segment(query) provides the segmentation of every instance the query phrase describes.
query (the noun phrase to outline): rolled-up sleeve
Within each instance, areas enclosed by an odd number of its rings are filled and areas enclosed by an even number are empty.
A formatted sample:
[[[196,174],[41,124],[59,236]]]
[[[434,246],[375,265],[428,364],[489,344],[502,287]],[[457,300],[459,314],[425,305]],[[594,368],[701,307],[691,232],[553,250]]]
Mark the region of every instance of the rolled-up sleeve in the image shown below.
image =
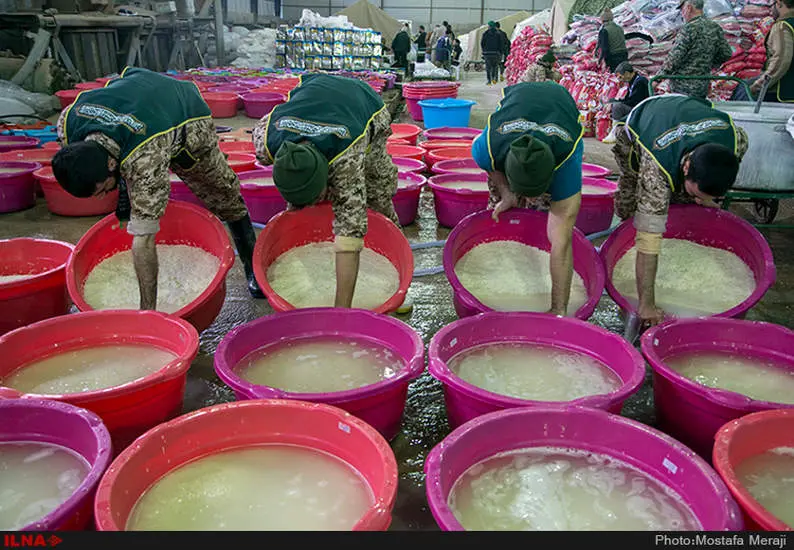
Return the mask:
[[[639,231],[647,233],[664,233],[666,229],[667,218],[672,192],[669,181],[664,173],[655,161],[647,153],[641,152],[640,157],[639,176],[636,211],[634,217],[634,227]]]
[[[737,156],[741,162],[748,149],[749,145],[749,139],[746,133],[743,128],[736,126],[736,141],[737,139],[736,148]]]

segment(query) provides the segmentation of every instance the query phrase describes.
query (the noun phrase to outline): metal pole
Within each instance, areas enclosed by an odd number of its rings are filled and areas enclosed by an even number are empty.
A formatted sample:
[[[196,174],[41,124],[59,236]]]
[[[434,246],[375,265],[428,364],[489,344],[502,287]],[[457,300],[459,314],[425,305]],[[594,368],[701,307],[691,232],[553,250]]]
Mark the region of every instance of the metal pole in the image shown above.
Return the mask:
[[[225,62],[224,30],[223,19],[223,13],[221,0],[214,0],[215,20],[216,49],[217,63],[219,67],[224,66]]]
[[[481,0],[480,15],[480,25],[483,25],[485,21],[484,16],[485,4],[485,0]]]

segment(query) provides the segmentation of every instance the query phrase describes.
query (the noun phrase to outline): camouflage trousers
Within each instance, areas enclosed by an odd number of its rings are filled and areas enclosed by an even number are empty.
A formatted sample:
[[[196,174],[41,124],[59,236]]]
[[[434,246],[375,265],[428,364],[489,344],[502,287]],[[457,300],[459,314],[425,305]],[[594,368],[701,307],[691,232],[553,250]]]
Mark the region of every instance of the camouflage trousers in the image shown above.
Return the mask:
[[[204,204],[214,214],[223,221],[227,222],[239,220],[249,214],[241,193],[239,178],[229,165],[225,156],[219,148],[217,135],[212,120],[200,120],[187,123],[177,131],[183,132],[183,151],[171,160],[171,169]]]

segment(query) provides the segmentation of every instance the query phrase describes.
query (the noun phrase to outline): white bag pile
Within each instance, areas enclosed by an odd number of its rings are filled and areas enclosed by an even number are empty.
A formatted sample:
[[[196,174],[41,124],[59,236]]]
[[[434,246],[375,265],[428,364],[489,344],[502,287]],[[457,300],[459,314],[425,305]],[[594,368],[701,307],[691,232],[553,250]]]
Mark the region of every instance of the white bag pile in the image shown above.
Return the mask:
[[[240,68],[274,68],[276,59],[276,29],[266,28],[268,29],[258,29],[250,31],[242,38],[236,49],[237,57],[230,65]]]

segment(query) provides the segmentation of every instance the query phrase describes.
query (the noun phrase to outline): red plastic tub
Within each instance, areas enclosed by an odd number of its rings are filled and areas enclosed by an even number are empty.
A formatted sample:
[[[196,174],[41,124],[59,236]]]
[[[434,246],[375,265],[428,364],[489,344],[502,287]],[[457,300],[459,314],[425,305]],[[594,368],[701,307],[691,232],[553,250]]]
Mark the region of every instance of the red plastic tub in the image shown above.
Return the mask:
[[[438,128],[429,129],[424,131],[423,136],[428,140],[459,140],[459,139],[472,141],[478,137],[483,131],[480,129],[468,127],[440,127]]]
[[[240,98],[236,93],[224,92],[203,92],[202,96],[209,107],[213,118],[217,119],[232,118],[237,115]]]
[[[473,142],[470,140],[442,140],[439,139],[435,140],[429,140],[421,142],[419,146],[429,152],[432,151],[436,151],[443,148],[458,147],[466,147],[471,148]]]
[[[253,184],[251,181],[260,178],[272,178],[272,165],[263,168],[245,172],[239,174],[242,195],[250,214],[252,221],[263,224],[268,223],[272,217],[286,209],[287,204],[274,184],[268,185]]]
[[[408,141],[403,139],[398,139],[391,137],[387,139],[387,145],[405,145],[409,146],[412,144]]]
[[[95,81],[89,82],[82,82],[75,85],[74,89],[79,91],[83,91],[96,89],[104,87],[104,83],[100,83]]]
[[[254,170],[256,167],[256,158],[255,154],[247,153],[227,153],[227,162],[234,172],[239,174],[244,172]]]
[[[34,174],[44,194],[48,210],[56,215],[73,217],[96,216],[114,212],[118,203],[119,193],[118,187],[103,196],[84,198],[74,197],[62,188],[55,177],[50,165],[37,170]]]
[[[286,95],[273,92],[246,92],[241,97],[243,102],[246,115],[250,118],[260,119],[271,112],[276,106],[286,101]]]
[[[41,164],[34,162],[0,161],[0,213],[7,213],[20,211],[33,207],[36,201],[36,189],[34,173],[41,168]],[[3,173],[6,168],[9,172]]]
[[[641,337],[641,349],[653,372],[654,407],[659,424],[662,429],[707,459],[711,459],[715,434],[725,423],[754,412],[772,409],[794,409],[794,405],[757,400],[735,392],[709,387],[684,377],[666,364],[666,359],[685,352],[723,352],[739,354],[762,361],[775,361],[794,373],[794,331],[775,324],[713,317],[668,321],[649,330]]]
[[[71,304],[66,287],[65,271],[67,262],[74,249],[72,244],[58,241],[27,238],[18,238],[0,241],[0,275],[14,275],[36,273],[33,277],[0,284],[0,309],[4,312],[0,319],[0,335],[10,331],[48,318],[67,314]]]
[[[43,398],[61,401],[90,410],[98,415],[110,431],[115,452],[120,452],[136,438],[148,429],[180,413],[188,370],[198,352],[199,338],[197,330],[183,319],[153,311],[133,311],[109,310],[84,312],[48,319],[13,331],[0,338],[0,352],[4,357],[0,372],[0,380],[27,364],[61,352],[100,345],[148,344],[173,352],[178,357],[155,373],[120,386],[89,392],[58,395],[23,394],[6,387],[2,389],[7,397],[15,395],[22,398]]]
[[[17,162],[33,162],[38,163],[43,166],[50,166],[53,156],[57,153],[57,149],[47,148],[37,148],[35,149],[28,149],[4,152],[5,153],[0,153],[0,162],[16,161]]]
[[[224,337],[215,354],[215,370],[219,378],[232,388],[238,400],[253,399],[286,399],[326,404],[336,406],[356,416],[377,430],[388,441],[399,434],[409,384],[424,372],[424,345],[419,335],[408,325],[394,318],[359,309],[309,308],[266,316],[236,328]],[[352,390],[321,393],[297,393],[251,383],[238,374],[237,367],[247,355],[267,346],[293,341],[302,341],[323,336],[366,342],[388,349],[403,362],[403,367],[388,379]]]
[[[453,429],[481,415],[503,409],[523,407],[542,407],[550,405],[578,405],[620,414],[626,400],[638,392],[646,376],[645,362],[641,354],[621,336],[582,320],[527,312],[489,312],[481,315],[458,320],[443,328],[433,336],[428,349],[429,358],[428,369],[431,375],[443,383],[445,403],[450,425]],[[587,355],[604,365],[620,379],[620,386],[611,393],[592,395],[565,402],[536,401],[497,394],[475,386],[456,375],[448,364],[457,355],[481,346],[513,342],[553,347]],[[533,369],[533,364],[526,364],[527,369]]]
[[[462,159],[446,160],[435,163],[432,168],[432,172],[437,175],[448,174],[468,174],[487,175],[486,171],[481,169],[473,158]]]
[[[399,180],[397,193],[393,196],[393,203],[401,225],[406,226],[412,224],[416,219],[418,212],[418,208],[422,190],[427,181],[425,177],[419,174],[411,172],[399,172],[398,178]]]
[[[398,157],[392,157],[392,161],[398,169],[398,172],[410,172],[421,173],[426,170],[426,165],[420,160]]]
[[[228,154],[234,153],[255,154],[255,148],[252,141],[224,141],[219,143],[219,147],[222,152]]]
[[[410,158],[417,160],[422,161],[425,153],[424,149],[415,146],[395,144],[386,144],[387,154],[393,157]]]
[[[583,186],[580,210],[576,222],[576,227],[586,234],[590,234],[606,230],[611,226],[614,215],[614,197],[617,191],[617,183],[606,179],[583,177],[582,182]],[[591,186],[600,190],[595,193],[586,191],[585,186]]]
[[[453,290],[453,303],[459,317],[465,317],[493,311],[478,300],[463,286],[455,273],[455,265],[468,251],[480,244],[497,240],[512,240],[549,251],[550,245],[547,234],[548,213],[527,209],[513,209],[500,215],[499,220],[494,222],[491,211],[483,211],[472,214],[460,222],[449,235],[444,246],[443,259],[444,270]],[[582,277],[589,299],[575,312],[575,317],[581,320],[589,319],[602,297],[605,283],[605,275],[604,268],[592,243],[578,229],[574,228],[572,245],[573,269]]]
[[[8,135],[4,136],[0,136],[0,153],[11,151],[25,150],[38,148],[41,143],[40,139],[32,137],[17,135]]]
[[[481,174],[442,174],[429,178],[428,183],[433,193],[436,218],[440,225],[450,228],[454,227],[463,219],[469,215],[486,209],[488,205],[489,193],[487,183],[489,178],[485,172]],[[482,186],[482,190],[452,188],[445,185],[452,182],[472,182]]]
[[[420,135],[422,131],[420,127],[412,124],[400,124],[396,123],[391,125],[392,135],[395,139],[404,139],[411,145],[417,145],[418,136]]]
[[[58,91],[54,94],[59,100],[61,104],[61,108],[65,109],[74,102],[77,97],[81,91],[74,89],[68,90],[62,90]]]
[[[199,247],[220,259],[220,266],[217,274],[209,286],[197,299],[173,314],[188,321],[200,332],[210,326],[220,312],[226,296],[226,277],[234,262],[235,256],[229,236],[222,223],[208,211],[195,205],[179,201],[170,201],[160,222],[160,230],[155,237],[158,244],[187,244]],[[77,308],[82,311],[91,311],[82,294],[83,285],[88,274],[101,261],[118,252],[131,249],[133,236],[121,228],[115,215],[111,215],[104,218],[88,230],[76,245],[75,250],[67,265],[66,275],[69,294]]]
[[[727,423],[716,433],[713,455],[714,467],[724,481],[742,509],[746,527],[750,531],[793,531],[792,527],[774,516],[759,503],[742,484],[735,472],[735,468],[747,459],[779,447],[794,447],[794,409],[772,410],[753,413]]]
[[[21,528],[22,532],[47,531],[73,531],[89,529],[93,514],[93,504],[96,490],[101,478],[111,462],[112,444],[108,431],[98,416],[91,412],[68,404],[46,399],[0,399],[0,417],[4,420],[0,425],[0,442],[34,442],[59,446],[68,449],[84,459],[90,467],[87,474],[77,489],[68,499],[42,518]],[[16,541],[16,545],[24,546],[24,538]],[[49,543],[53,546],[58,543]]]
[[[324,203],[294,211],[284,211],[273,217],[259,235],[255,246],[253,260],[256,279],[273,309],[278,312],[292,310],[296,308],[274,292],[267,279],[267,269],[280,255],[293,248],[316,242],[332,242],[334,238],[332,230],[334,215],[330,203]],[[399,274],[399,288],[392,297],[374,311],[378,313],[392,313],[403,303],[409,286],[413,278],[414,264],[414,256],[409,243],[399,227],[379,213],[368,209],[368,231],[364,240],[364,246],[383,255],[396,267]]]
[[[52,142],[47,142],[42,145],[40,149],[47,150],[51,150],[57,152],[60,148],[61,150],[61,144],[56,141],[50,141]]]
[[[764,295],[775,282],[776,272],[773,255],[769,244],[762,234],[748,222],[725,210],[702,207],[695,205],[671,205],[668,215],[667,229],[663,237],[686,239],[699,244],[720,248],[731,251],[742,259],[753,272],[756,282],[756,290],[742,303],[728,311],[717,314],[718,317],[733,317],[742,318]],[[600,248],[600,255],[607,270],[607,281],[606,288],[610,296],[625,313],[636,313],[636,307],[628,300],[617,292],[611,280],[614,267],[621,257],[633,246],[636,232],[632,220],[627,220],[617,227]]]
[[[462,147],[444,147],[429,151],[425,156],[425,160],[430,170],[432,171],[434,165],[438,162],[449,160],[459,160],[472,158],[471,146],[464,146]]]
[[[345,461],[362,475],[372,489],[374,504],[354,527],[355,531],[386,531],[390,525],[398,484],[398,473],[395,456],[388,443],[374,428],[339,408],[328,405],[297,401],[264,399],[227,403],[199,410],[153,428],[115,459],[98,488],[95,503],[96,526],[99,531],[123,531],[135,503],[148,488],[166,474],[192,460],[229,449],[272,444],[287,444],[324,451]]]

